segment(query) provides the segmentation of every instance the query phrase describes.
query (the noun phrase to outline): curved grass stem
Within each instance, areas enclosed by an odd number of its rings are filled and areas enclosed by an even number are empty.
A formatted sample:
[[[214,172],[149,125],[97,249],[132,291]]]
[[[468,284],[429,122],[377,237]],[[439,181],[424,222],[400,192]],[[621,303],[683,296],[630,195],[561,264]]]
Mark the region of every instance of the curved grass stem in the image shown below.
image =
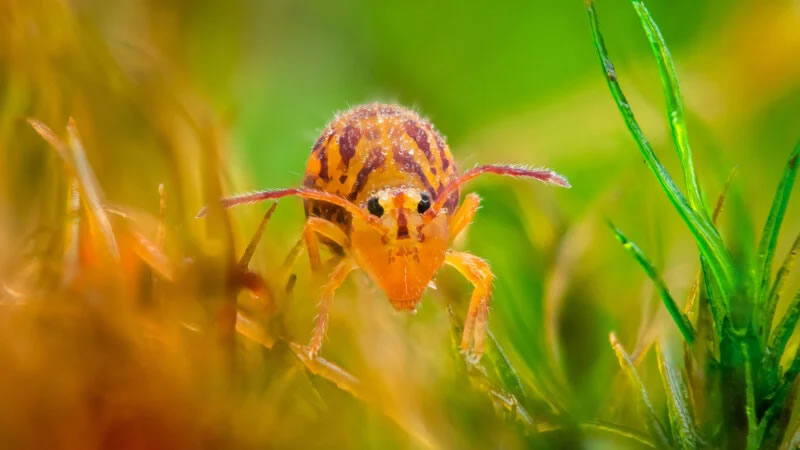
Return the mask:
[[[800,163],[800,141],[798,141],[788,161],[782,177],[778,185],[768,217],[765,224],[759,244],[759,259],[758,268],[756,273],[757,291],[759,306],[756,310],[760,315],[756,323],[761,326],[762,336],[769,333],[769,323],[772,319],[770,311],[774,307],[770,291],[771,269],[779,233]]]
[[[683,169],[689,205],[699,214],[708,220],[707,212],[703,200],[696,174],[691,149],[689,143],[686,122],[682,97],[673,60],[662,35],[660,31],[645,5],[641,0],[632,0],[633,7],[639,16],[643,28],[652,48],[657,63],[666,101],[668,117],[673,139]]]
[[[687,316],[681,310],[676,304],[665,283],[656,270],[638,246],[631,241],[618,229],[613,224],[608,223],[617,238],[645,271],[648,276],[653,282],[660,295],[665,306],[675,322],[684,338],[690,344],[694,342],[695,336],[695,331]]]
[[[658,159],[644,135],[618,82],[614,66],[609,57],[600,29],[595,9],[591,0],[587,0],[586,4],[592,30],[594,44],[613,98],[618,107],[629,130],[635,141],[646,164],[656,177],[662,189],[687,226],[694,237],[700,252],[707,260],[715,283],[719,288],[726,313],[729,309],[730,300],[736,287],[732,261],[717,230],[705,213],[700,214],[692,207],[665,168]]]

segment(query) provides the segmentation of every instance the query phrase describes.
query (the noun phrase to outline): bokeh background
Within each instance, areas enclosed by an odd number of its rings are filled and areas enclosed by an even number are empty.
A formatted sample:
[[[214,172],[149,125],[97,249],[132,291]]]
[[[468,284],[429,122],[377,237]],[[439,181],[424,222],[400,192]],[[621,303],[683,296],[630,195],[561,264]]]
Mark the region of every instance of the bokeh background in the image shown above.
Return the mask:
[[[614,330],[628,350],[642,357],[641,369],[657,403],[661,395],[654,356],[644,351],[650,336],[671,336],[675,331],[645,277],[607,229],[608,218],[640,245],[660,269],[677,299],[684,299],[698,267],[691,238],[642,161],[610,97],[595,54],[582,1],[436,2],[155,1],[5,0],[0,9],[0,382],[0,446],[11,448],[503,448],[547,447],[638,448],[639,442],[582,425],[600,422],[643,430],[607,339]],[[470,373],[451,344],[452,324],[447,305],[465,305],[470,291],[467,282],[446,268],[416,315],[397,314],[365,276],[357,275],[338,292],[322,357],[349,373],[358,388],[348,389],[309,369],[291,352],[291,342],[306,343],[318,298],[305,261],[299,265],[295,290],[286,295],[274,274],[300,234],[303,218],[300,200],[283,199],[272,217],[249,268],[266,280],[270,308],[245,290],[237,295],[264,338],[234,337],[232,347],[216,328],[232,290],[231,262],[241,254],[268,205],[245,207],[198,222],[193,214],[211,198],[233,192],[298,185],[313,142],[334,113],[371,100],[409,105],[432,121],[447,140],[461,169],[480,163],[509,162],[551,167],[570,179],[571,191],[486,176],[468,187],[483,196],[483,207],[460,247],[487,259],[497,274],[490,329],[522,381],[523,405],[531,421],[501,407],[495,391],[480,383],[497,377]],[[702,187],[711,204],[733,168],[738,167],[721,229],[760,230],[785,160],[800,133],[800,8],[797,0],[760,1],[648,1],[675,58],[689,116],[689,130]],[[597,0],[598,13],[617,72],[648,137],[675,178],[682,177],[669,137],[656,65],[633,8],[624,0]],[[105,202],[142,213],[115,227],[122,264],[97,256],[97,230],[78,233],[82,257],[68,259],[69,227],[92,218],[69,211],[70,176],[57,154],[26,123],[27,116],[39,119],[62,137],[69,117],[74,119]],[[156,241],[160,183],[164,185],[166,228],[163,249],[170,278],[142,261],[137,232]],[[800,196],[794,195],[777,252],[782,256],[800,225]]]

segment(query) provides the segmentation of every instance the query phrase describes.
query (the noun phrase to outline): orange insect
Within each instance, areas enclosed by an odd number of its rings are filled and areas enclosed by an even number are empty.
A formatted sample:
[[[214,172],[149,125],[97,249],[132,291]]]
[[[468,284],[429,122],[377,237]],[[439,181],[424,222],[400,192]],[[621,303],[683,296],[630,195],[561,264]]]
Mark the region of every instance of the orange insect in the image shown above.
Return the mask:
[[[414,112],[397,105],[373,103],[354,108],[336,117],[317,141],[308,160],[303,187],[255,192],[222,199],[221,204],[226,207],[294,195],[304,198],[306,220],[300,246],[305,246],[313,271],[320,268],[319,242],[325,243],[342,255],[322,289],[319,312],[308,349],[311,358],[319,352],[327,325],[329,310],[335,292],[351,271],[361,268],[384,290],[395,309],[405,311],[416,309],[426,288],[444,263],[453,266],[474,285],[465,323],[461,347],[479,358],[484,348],[493,275],[486,261],[469,253],[449,250],[451,243],[471,222],[481,202],[476,194],[468,194],[459,207],[459,189],[462,184],[483,173],[525,177],[564,187],[571,187],[566,179],[552,170],[496,165],[479,166],[459,175],[447,144],[431,125]],[[300,251],[295,251],[289,258],[291,265],[296,261]]]

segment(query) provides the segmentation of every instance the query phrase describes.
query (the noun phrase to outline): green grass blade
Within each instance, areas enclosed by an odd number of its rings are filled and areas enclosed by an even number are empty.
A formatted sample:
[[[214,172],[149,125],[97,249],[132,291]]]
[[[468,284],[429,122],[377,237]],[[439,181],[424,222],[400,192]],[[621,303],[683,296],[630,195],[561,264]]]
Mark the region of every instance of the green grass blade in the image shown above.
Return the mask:
[[[615,351],[619,364],[632,386],[637,391],[638,397],[638,402],[645,425],[650,433],[661,447],[672,448],[672,443],[670,437],[659,420],[656,412],[651,402],[648,394],[632,360],[617,339],[614,333],[610,333],[609,338],[612,349]]]
[[[765,413],[759,424],[759,442],[762,441],[764,436],[774,420],[778,417],[785,405],[785,402],[792,389],[794,382],[800,372],[800,349],[798,349],[792,361],[784,374],[780,385],[772,398],[772,403]]]
[[[787,393],[791,389],[792,385],[797,377],[800,373],[800,348],[798,348],[793,359],[788,368],[784,373],[783,382],[782,386],[786,388]]]
[[[712,223],[716,225],[723,208],[728,197],[733,179],[739,169],[735,166],[730,172],[727,178],[722,192],[718,198],[713,211],[712,216]]]
[[[697,313],[695,322],[696,344],[691,346],[687,342],[683,343],[683,354],[684,368],[686,372],[689,392],[692,393],[691,400],[694,407],[696,424],[701,429],[705,429],[710,420],[709,405],[713,401],[716,377],[713,369],[715,350],[718,346],[719,340],[718,336],[721,325],[716,322],[717,318],[710,296],[710,284],[706,266],[701,259],[701,281],[702,285],[699,289]],[[701,442],[700,447],[704,446],[706,442]]]
[[[625,438],[649,448],[656,448],[655,444],[639,431],[625,427],[625,426],[607,422],[599,421],[589,421],[584,423],[580,424],[580,429],[588,431],[597,431],[620,437]]]
[[[696,339],[705,344],[690,350],[698,362],[707,360],[708,355],[713,354],[718,338],[718,334],[721,329],[722,314],[719,299],[714,296],[709,278],[708,265],[701,255],[700,260],[700,268],[684,308],[684,312],[695,324]],[[727,179],[722,193],[718,198],[712,214],[712,222],[716,223],[728,196],[733,178],[737,171],[735,167],[730,173]],[[697,309],[696,320],[692,320],[692,307],[698,297],[701,299]],[[700,385],[702,381],[694,384]],[[691,367],[687,363],[686,368]]]
[[[747,443],[747,448],[753,450],[758,449],[763,437],[759,434],[755,395],[755,382],[750,354],[747,343],[743,341],[741,343],[741,351],[744,356],[745,374],[745,394],[746,398],[745,409],[748,424]]]
[[[766,312],[764,317],[762,334],[765,342],[770,334],[776,307],[781,295],[786,278],[791,272],[797,255],[800,250],[800,234],[798,234],[782,264],[777,273],[768,297],[767,303],[765,308]]]
[[[701,281],[704,284],[706,296],[706,301],[710,302],[710,307],[713,308],[715,329],[719,329],[719,325],[718,320],[720,319],[718,302],[711,298],[710,288],[708,286],[708,265],[704,262],[704,258],[701,257],[701,267],[697,274],[684,307],[684,313],[691,319],[692,317],[691,312],[700,292]],[[712,223],[716,225],[718,219],[730,191],[732,180],[738,169],[734,168],[729,174],[722,192],[718,198],[712,214]],[[698,321],[700,314],[700,308],[698,308]]]
[[[723,316],[723,312],[718,300],[714,296],[710,279],[708,265],[702,257],[701,260],[701,272],[703,283],[703,291],[706,299],[712,316],[712,320],[714,328],[714,333],[710,333],[716,343],[719,341],[719,336],[722,330]]]
[[[759,265],[756,275],[759,288],[758,293],[762,308],[762,314],[760,325],[765,329],[763,320],[766,320],[767,295],[770,282],[772,263],[780,229],[798,169],[800,157],[800,140],[794,148],[777,188],[769,214],[764,227],[759,245]]]
[[[702,197],[695,170],[691,149],[689,145],[683,102],[673,60],[658,26],[641,0],[632,0],[633,6],[639,16],[643,28],[652,48],[657,63],[666,101],[668,117],[674,143],[683,169],[688,199],[690,205],[699,215],[708,217]]]
[[[588,0],[586,5],[593,36],[593,41],[613,98],[647,165],[656,177],[663,190],[695,238],[700,252],[707,260],[715,282],[719,288],[726,306],[734,290],[733,266],[730,257],[718,232],[708,218],[695,212],[673,180],[656,156],[643,133],[621,88],[600,31],[596,13],[592,1]]]
[[[766,368],[776,367],[780,360],[787,344],[800,318],[800,290],[798,292],[788,308],[786,313],[776,328],[771,342],[767,349],[765,357],[765,364]]]
[[[504,387],[508,391],[523,403],[527,403],[527,396],[523,387],[521,379],[508,358],[505,352],[491,331],[487,331],[490,344],[487,349],[486,355],[490,362],[490,366],[494,369],[496,375]]]
[[[685,449],[693,449],[698,447],[697,433],[691,401],[691,397],[683,374],[676,366],[670,354],[663,351],[660,344],[656,344],[655,348],[658,361],[659,369],[666,394],[668,412],[672,433],[679,447]]]
[[[684,338],[689,344],[693,343],[695,336],[695,332],[691,323],[688,318],[676,304],[663,280],[638,246],[632,242],[618,229],[613,224],[609,224],[618,239],[644,270],[648,276],[653,282],[660,295],[665,306],[675,322]]]

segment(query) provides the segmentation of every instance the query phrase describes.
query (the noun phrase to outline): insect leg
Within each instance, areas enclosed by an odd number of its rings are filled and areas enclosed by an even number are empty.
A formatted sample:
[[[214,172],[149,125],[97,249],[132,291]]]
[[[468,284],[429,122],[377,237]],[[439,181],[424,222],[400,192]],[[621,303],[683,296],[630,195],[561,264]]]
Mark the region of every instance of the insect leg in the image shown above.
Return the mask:
[[[321,296],[318,313],[315,325],[308,348],[309,357],[314,359],[320,350],[329,319],[329,309],[334,297],[334,292],[343,282],[351,271],[357,268],[355,261],[350,258],[345,258],[334,268],[327,283],[323,286]]]
[[[546,184],[550,184],[567,188],[571,187],[566,178],[555,172],[548,169],[543,169],[529,168],[522,166],[500,165],[486,165],[473,168],[463,173],[455,180],[446,186],[441,192],[437,192],[437,200],[426,213],[431,217],[435,216],[446,203],[452,193],[456,192],[461,185],[469,181],[482,174],[488,173],[514,177],[536,179]]]
[[[461,345],[462,349],[467,350],[471,345],[475,356],[479,358],[483,351],[488,325],[488,310],[494,276],[486,261],[469,253],[449,251],[446,256],[445,262],[458,270],[474,287],[466,317]]]
[[[321,265],[321,260],[319,252],[319,240],[316,234],[312,220],[319,218],[310,217],[307,221],[304,227],[303,234],[303,238],[307,251],[312,272],[317,273],[319,272]]]
[[[347,243],[348,239],[344,232],[335,224],[327,220],[317,217],[309,217],[304,226],[303,235],[287,256],[281,268],[281,280],[286,279],[297,261],[303,249],[307,249],[311,266],[313,272],[318,272],[321,266],[321,261],[319,251],[319,240],[317,234],[325,236],[343,248],[347,248]]]
[[[474,218],[475,215],[480,206],[480,197],[474,193],[470,193],[465,197],[461,206],[452,217],[449,228],[450,230],[450,239],[453,240],[463,232],[467,228]]]

